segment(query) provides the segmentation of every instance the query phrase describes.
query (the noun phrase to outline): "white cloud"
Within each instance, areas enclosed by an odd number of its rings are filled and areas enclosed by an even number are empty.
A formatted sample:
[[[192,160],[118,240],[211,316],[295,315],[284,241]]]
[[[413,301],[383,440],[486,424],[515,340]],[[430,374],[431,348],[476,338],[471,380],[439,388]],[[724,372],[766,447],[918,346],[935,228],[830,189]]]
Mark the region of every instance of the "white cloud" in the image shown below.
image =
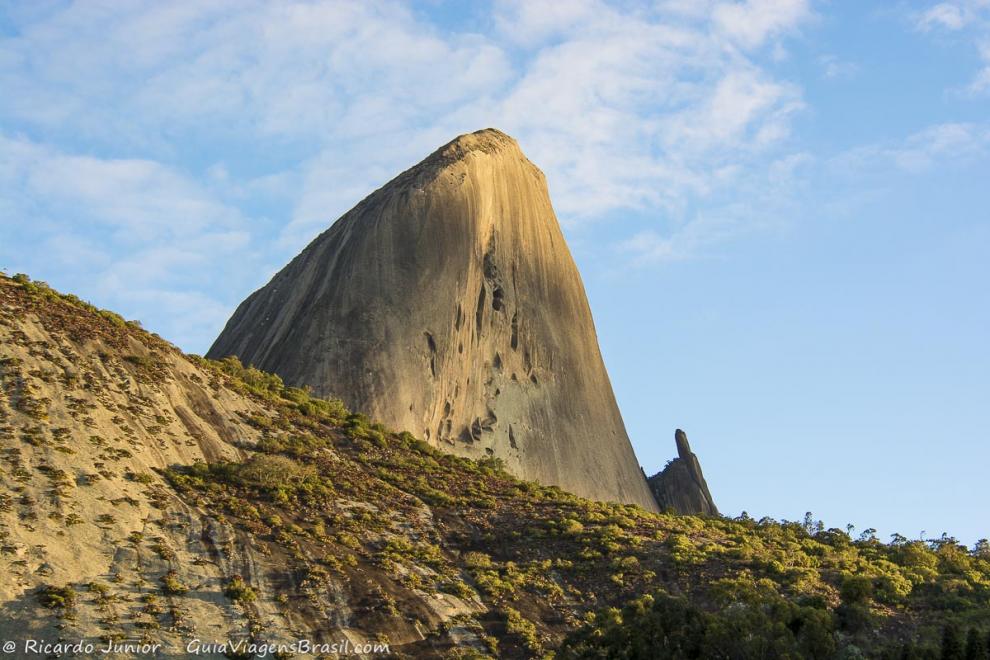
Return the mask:
[[[581,4],[566,20],[554,22],[554,9],[544,11],[544,5],[503,4],[499,20],[507,32],[540,33],[534,26],[553,25],[552,34],[498,109],[505,128],[518,135],[530,156],[547,171],[556,205],[566,221],[597,216],[614,208],[656,208],[674,212],[684,206],[688,197],[706,193],[714,178],[714,172],[756,158],[762,149],[787,137],[789,117],[801,106],[799,89],[775,80],[735,47],[743,29],[747,43],[793,30],[810,17],[805,4],[756,2],[730,5],[662,3],[655,14],[646,11],[621,13],[606,5]],[[713,14],[722,16],[722,23],[714,23]]]
[[[511,2],[496,5],[495,20],[500,38],[468,34],[441,35],[402,5],[385,2],[248,3],[231,13],[229,5],[192,2],[145,6],[119,12],[75,6],[27,29],[4,48],[32,61],[31,76],[16,67],[3,76],[22,91],[6,110],[19,120],[51,128],[76,125],[87,135],[145,145],[167,133],[190,131],[194,140],[207,131],[228,140],[294,141],[313,147],[299,181],[310,181],[329,159],[359,171],[355,158],[389,171],[409,163],[385,156],[369,159],[362,154],[388,134],[387,145],[418,143],[416,133],[437,133],[423,127],[444,127],[448,132],[419,154],[457,133],[493,124],[518,134],[526,145],[570,146],[559,155],[537,147],[533,155],[548,172],[564,213],[586,215],[655,198],[656,175],[672,176],[693,181],[704,166],[650,151],[662,139],[670,149],[672,132],[698,107],[708,114],[707,141],[734,137],[749,129],[766,141],[786,135],[785,118],[794,107],[795,90],[775,83],[732,49],[734,43],[750,47],[795,28],[811,16],[806,2],[798,0],[758,0],[710,5],[704,14],[675,9],[621,11],[596,0],[575,3]],[[293,224],[309,225],[316,199],[328,196],[318,185],[303,184],[315,199],[300,201]],[[510,53],[516,42],[533,49],[519,72]],[[376,181],[367,177],[342,187],[369,190]],[[120,105],[107,122],[106,98]],[[38,114],[37,107],[59,107],[64,111]],[[597,159],[604,166],[592,169],[588,160]]]
[[[83,273],[124,299],[127,284],[167,302],[167,292],[220,289],[216,279],[194,285],[188,273],[229,271],[231,298],[241,297],[247,289],[365,195],[458,133],[493,125],[517,136],[529,156],[547,173],[555,205],[565,223],[587,222],[617,209],[647,209],[684,224],[686,209],[753,172],[765,173],[787,139],[791,117],[802,108],[801,89],[771,73],[756,53],[766,43],[783,53],[782,40],[813,18],[805,0],[667,1],[652,5],[621,5],[595,0],[572,2],[496,2],[488,32],[483,34],[439,27],[405,3],[388,1],[247,2],[179,0],[169,3],[76,3],[17,17],[17,34],[0,40],[0,117],[9,135],[19,132],[32,138],[6,138],[0,158],[3,208],[37,219],[31,230],[40,242],[62,233],[110,254],[115,265],[86,270],[80,259],[63,263],[66,272]],[[723,237],[726,224],[699,221],[691,231]]]
[[[118,143],[125,139],[143,145],[177,130],[212,131],[310,141],[316,136],[366,133],[370,127],[403,127],[423,111],[487,93],[507,80],[512,68],[500,48],[474,34],[457,35],[447,38],[420,22],[403,3],[384,2],[206,3],[190,0],[169,3],[136,3],[120,7],[77,4],[25,28],[20,36],[6,40],[0,48],[15,66],[0,68],[0,82],[13,93],[5,102],[7,115],[51,129],[66,125],[79,126],[89,135]],[[113,104],[116,122],[106,123],[107,104]]]
[[[604,17],[611,21],[618,17],[607,5],[597,0],[573,0],[569,2],[561,2],[553,0],[507,0],[497,4],[495,8],[495,22],[498,29],[509,40],[527,46],[539,46],[550,40],[563,37],[579,26],[602,21]]]
[[[885,151],[901,169],[914,172],[923,171],[931,167],[941,160],[962,161],[984,153],[990,143],[990,127],[965,123],[945,123],[929,127],[910,136],[903,145]]]
[[[967,91],[976,95],[983,94],[990,91],[990,33],[988,33],[986,40],[977,45],[983,66],[970,83]]]
[[[723,241],[753,232],[779,230],[797,211],[799,201],[807,192],[809,170],[817,166],[817,162],[810,154],[799,152],[773,160],[766,169],[761,171],[739,172],[732,168],[722,176],[726,184],[732,182],[732,195],[720,195],[713,203],[674,224],[667,232],[651,229],[642,230],[628,239],[618,243],[617,250],[632,266],[643,266],[663,262],[712,257],[712,249]]]
[[[811,18],[810,4],[805,0],[746,0],[742,2],[729,2],[716,4],[713,11],[714,24],[718,30],[743,48],[758,48],[770,38],[793,29],[797,25]]]
[[[938,28],[946,28],[952,30],[958,30],[964,27],[972,18],[972,13],[959,4],[949,3],[939,3],[920,14],[917,20],[918,29],[927,30]]]
[[[142,159],[105,159],[68,153],[21,138],[0,137],[0,199],[5,200],[2,223],[6,229],[18,228],[0,243],[2,266],[54,280],[56,284],[128,315],[152,321],[153,328],[186,345],[202,345],[215,331],[216,318],[202,315],[203,308],[218,309],[225,306],[206,293],[197,294],[204,305],[188,307],[178,304],[183,298],[170,297],[166,292],[204,284],[251,268],[249,221],[236,209],[188,177],[160,163]],[[155,295],[142,299],[134,296],[136,291],[158,291]]]
[[[962,91],[968,95],[980,95],[990,91],[990,0],[959,0],[955,2],[944,2],[936,4],[914,16],[915,26],[918,30],[928,33],[942,30],[957,34],[957,38],[971,40],[975,45],[981,61],[981,67],[967,86]]]
[[[187,177],[159,163],[143,159],[105,159],[64,153],[23,139],[8,138],[0,134],[0,184],[9,198],[18,198],[34,206],[43,205],[53,211],[114,228],[117,236],[129,242],[156,240],[195,233],[210,225],[237,226],[242,220],[238,213],[211,197],[209,193]]]
[[[947,164],[960,164],[985,155],[990,151],[990,125],[984,124],[950,122],[929,126],[897,142],[885,144],[874,144],[857,147],[836,156],[829,161],[828,166],[834,172],[849,177],[860,177],[866,174],[882,173],[894,169],[913,174],[919,174]]]
[[[680,234],[675,237],[665,236],[654,230],[644,230],[618,244],[618,248],[622,251],[633,255],[633,261],[638,264],[659,261],[665,261],[682,259],[691,253],[690,246],[684,245]]]
[[[818,61],[822,68],[824,77],[831,80],[849,79],[855,76],[859,70],[859,66],[855,63],[843,60],[834,55],[829,54],[820,56]]]
[[[772,141],[786,133],[786,119],[801,106],[797,89],[773,82],[755,70],[747,68],[736,68],[717,82],[703,105],[685,111],[671,127],[666,138],[671,144],[680,143],[684,148],[700,151],[730,147],[755,146]]]

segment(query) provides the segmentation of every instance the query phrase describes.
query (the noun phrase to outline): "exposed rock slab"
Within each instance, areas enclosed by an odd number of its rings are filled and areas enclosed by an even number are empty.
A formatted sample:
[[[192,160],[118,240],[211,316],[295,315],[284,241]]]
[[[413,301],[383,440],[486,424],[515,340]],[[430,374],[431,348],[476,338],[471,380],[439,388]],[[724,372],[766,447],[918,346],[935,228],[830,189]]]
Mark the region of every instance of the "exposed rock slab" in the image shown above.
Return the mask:
[[[471,457],[496,456],[517,476],[559,486],[584,497],[638,504],[653,511],[657,508],[631,447],[602,360],[584,288],[553,211],[543,173],[525,157],[512,137],[490,129],[459,137],[373,193],[324,232],[262,288],[240,305],[207,355],[218,359],[230,355],[280,375],[289,385],[310,385],[318,396],[333,396],[397,429],[410,431],[445,450]]]
[[[419,642],[441,625],[456,617],[459,625],[486,607],[476,600],[466,602],[399,586],[379,567],[369,561],[327,573],[321,559],[328,552],[343,556],[328,540],[315,543],[316,553],[301,553],[299,563],[255,529],[238,526],[191,501],[183,500],[162,475],[170,467],[243,460],[263,436],[273,437],[272,408],[235,387],[217,371],[184,356],[163,340],[51,296],[31,295],[0,274],[0,576],[0,640],[17,640],[16,658],[47,655],[24,650],[27,640],[85,640],[102,650],[111,638],[123,645],[160,644],[157,654],[126,650],[104,654],[109,658],[138,657],[189,658],[188,644],[196,638],[208,644],[247,639],[250,631],[272,644],[289,644],[302,638],[322,643],[345,639],[363,645],[387,630],[393,648]],[[393,538],[438,538],[439,533],[429,508],[380,511],[370,502],[351,502],[339,497],[333,514],[342,523],[379,514],[391,520],[373,533],[379,544]],[[369,592],[392,594],[403,615],[372,617],[362,608]],[[248,604],[234,603],[224,589],[236,574],[257,593]],[[65,588],[72,596],[71,608],[46,607],[41,596],[46,587]],[[168,575],[186,589],[180,593],[163,589]],[[342,470],[357,475],[362,467],[349,462]],[[202,652],[195,657],[224,659],[223,653]],[[101,651],[80,651],[78,657],[96,657]]]

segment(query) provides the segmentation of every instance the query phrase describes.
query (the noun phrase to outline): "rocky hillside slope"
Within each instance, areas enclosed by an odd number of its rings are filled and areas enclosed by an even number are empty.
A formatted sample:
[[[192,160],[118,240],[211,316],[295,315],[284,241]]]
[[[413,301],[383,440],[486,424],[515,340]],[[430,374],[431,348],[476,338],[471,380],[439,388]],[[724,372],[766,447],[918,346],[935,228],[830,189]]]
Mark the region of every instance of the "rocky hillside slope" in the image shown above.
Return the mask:
[[[0,639],[161,644],[159,657],[190,657],[189,643],[251,642],[290,645],[304,639],[316,644],[388,643],[393,654],[409,657],[539,657],[556,649],[559,657],[602,657],[611,648],[659,648],[655,603],[683,602],[675,618],[680,641],[696,643],[701,657],[723,657],[732,641],[747,640],[747,648],[730,657],[859,657],[938,647],[945,630],[990,629],[990,545],[967,549],[950,539],[882,544],[867,535],[855,542],[842,532],[793,523],[653,514],[635,506],[595,502],[510,476],[496,459],[470,460],[437,451],[408,433],[396,434],[333,401],[321,400],[234,360],[215,362],[188,356],[131,323],[23,278],[0,277],[0,571]],[[105,657],[135,657],[128,649]],[[198,657],[226,657],[219,650]]]
[[[438,448],[472,458],[499,457],[516,476],[558,486],[585,497],[657,508],[629,442],[605,369],[582,282],[557,222],[542,172],[526,158],[513,138],[490,128],[457,138],[365,199],[309,245],[264,287],[242,302],[207,356],[218,359],[231,355],[281,376],[289,385],[311,386],[317,395],[334,396],[395,428],[412,432]]]

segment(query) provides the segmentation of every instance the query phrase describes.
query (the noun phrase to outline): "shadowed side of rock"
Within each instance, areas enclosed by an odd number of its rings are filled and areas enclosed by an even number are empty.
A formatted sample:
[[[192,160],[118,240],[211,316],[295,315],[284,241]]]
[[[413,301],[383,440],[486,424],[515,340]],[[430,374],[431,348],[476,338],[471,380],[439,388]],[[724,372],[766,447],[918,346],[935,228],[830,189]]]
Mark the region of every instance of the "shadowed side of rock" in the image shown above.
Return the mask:
[[[673,460],[661,471],[648,479],[650,487],[660,507],[665,510],[683,514],[715,515],[719,514],[704,478],[698,458],[691,450],[686,434],[678,428],[675,433],[675,440],[679,456]]]

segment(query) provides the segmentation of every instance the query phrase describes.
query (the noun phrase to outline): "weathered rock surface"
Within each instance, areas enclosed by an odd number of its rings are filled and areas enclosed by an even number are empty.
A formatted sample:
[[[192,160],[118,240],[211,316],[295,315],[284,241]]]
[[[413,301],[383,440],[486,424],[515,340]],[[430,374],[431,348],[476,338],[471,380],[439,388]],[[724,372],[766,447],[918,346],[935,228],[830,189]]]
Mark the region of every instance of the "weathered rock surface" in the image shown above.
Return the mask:
[[[703,475],[698,458],[691,450],[686,434],[678,428],[675,433],[678,456],[667,465],[664,470],[649,478],[649,485],[658,503],[662,509],[684,514],[719,515]]]
[[[252,294],[239,307],[207,355],[216,359],[236,354],[243,362],[280,375],[290,385],[312,387],[317,395],[334,396],[397,429],[410,431],[440,448],[469,457],[497,456],[517,476],[559,486],[584,497],[638,504],[652,511],[657,509],[630,444],[603,363],[582,282],[554,215],[543,174],[524,156],[513,138],[490,128],[457,138],[365,199],[323,233],[261,289]]]
[[[349,551],[322,537],[309,548],[295,549],[296,561],[255,526],[246,526],[179,496],[162,474],[170,467],[245,459],[262,437],[275,437],[273,407],[238,390],[220,373],[183,356],[171,345],[138,329],[49,296],[28,294],[0,275],[0,576],[0,640],[16,640],[17,649],[10,657],[43,657],[24,646],[30,640],[89,642],[98,650],[75,653],[79,657],[229,658],[220,652],[190,652],[187,645],[197,639],[209,644],[247,640],[250,635],[274,644],[290,644],[302,639],[324,644],[346,640],[352,645],[369,643],[386,633],[394,649],[418,643],[457,616],[460,622],[484,610],[475,597],[432,594],[398,584],[364,557],[328,574],[320,557],[346,558]],[[383,544],[389,539],[438,538],[438,527],[430,510],[420,501],[404,508],[350,500],[341,494],[328,514],[362,543]],[[395,599],[404,616],[382,617],[367,605],[368,598]],[[239,575],[256,594],[249,601],[234,602],[226,588]],[[141,653],[132,648],[101,654],[110,639],[123,645],[160,644],[158,654]],[[330,455],[344,474],[360,475],[361,465]],[[50,600],[45,595],[48,588],[58,589]],[[372,531],[371,518],[382,520]]]

